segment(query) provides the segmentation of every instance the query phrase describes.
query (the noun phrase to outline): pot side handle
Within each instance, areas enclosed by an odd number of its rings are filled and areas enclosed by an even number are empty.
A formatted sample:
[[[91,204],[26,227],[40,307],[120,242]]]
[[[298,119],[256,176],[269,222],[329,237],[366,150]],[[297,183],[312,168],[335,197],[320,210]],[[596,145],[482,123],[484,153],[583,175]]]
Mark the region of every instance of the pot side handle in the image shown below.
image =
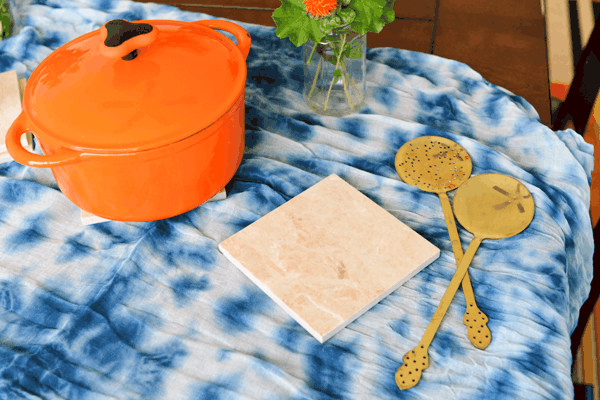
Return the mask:
[[[63,166],[78,163],[83,161],[81,153],[63,148],[59,148],[54,155],[43,156],[31,153],[22,147],[20,139],[23,133],[31,131],[29,122],[23,111],[21,113],[10,127],[6,135],[6,143],[7,151],[15,161],[23,165],[39,168],[45,168]]]
[[[196,21],[192,22],[193,24],[204,25],[209,27],[213,29],[222,30],[226,31],[234,35],[238,42],[237,46],[243,55],[244,59],[247,59],[251,44],[251,37],[249,33],[243,28],[235,23],[223,20],[215,20],[211,19],[209,20],[204,20]]]

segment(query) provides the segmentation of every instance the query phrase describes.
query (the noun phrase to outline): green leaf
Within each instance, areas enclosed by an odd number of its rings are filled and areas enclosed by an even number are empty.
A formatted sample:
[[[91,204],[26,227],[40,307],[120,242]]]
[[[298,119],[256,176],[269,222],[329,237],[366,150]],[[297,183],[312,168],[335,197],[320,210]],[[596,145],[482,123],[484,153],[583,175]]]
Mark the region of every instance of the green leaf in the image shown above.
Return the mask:
[[[361,56],[361,49],[360,45],[355,45],[357,46],[353,46],[349,49],[347,57],[352,58],[360,58]]]
[[[356,16],[350,27],[356,32],[360,34],[364,34],[368,32],[380,32],[383,27],[381,24],[381,18],[383,15],[383,9],[387,4],[386,0],[353,0],[348,6],[356,11]]]
[[[10,14],[9,15],[7,4],[4,3],[0,0],[0,25],[1,23],[0,39],[8,37],[10,34],[11,23]]]
[[[321,42],[325,32],[321,29],[321,20],[313,20],[309,18],[304,7],[299,7],[293,3],[300,3],[296,0],[288,2],[284,3],[272,13],[272,18],[276,25],[276,35],[281,39],[288,37],[295,46],[300,46],[306,43],[309,39],[315,43]]]
[[[282,3],[282,5],[288,3],[293,6],[300,8],[305,12],[306,12],[305,5],[304,7],[303,1],[305,0],[283,0]]]
[[[330,15],[330,16],[323,18],[319,20],[319,24],[321,28],[321,30],[327,34],[328,33],[332,32],[333,29],[337,26],[336,23],[335,18],[334,20],[335,15]]]
[[[353,41],[349,46],[345,46],[345,49],[342,55],[344,59],[345,58],[360,58],[361,56],[361,47],[359,42]]]
[[[395,13],[391,5],[383,9],[383,14],[387,23],[390,23],[394,21],[395,19]]]
[[[365,26],[360,22],[356,22],[355,20],[350,26],[352,30],[359,34],[363,34],[367,33],[367,30]]]
[[[339,44],[339,45],[333,47],[333,50],[336,57],[337,59],[340,55],[341,47],[341,40]],[[346,49],[348,48],[348,44],[346,42],[344,45],[344,49]]]
[[[8,6],[7,4],[2,2],[2,0],[0,0],[0,15],[5,16],[3,15],[10,16],[9,12],[8,11]]]
[[[339,77],[337,78],[341,77],[342,73],[341,71],[342,70],[336,69],[333,74],[333,77]]]
[[[310,39],[313,43],[317,43],[321,42],[323,37],[325,34],[322,30],[320,24],[319,25],[317,21],[311,21],[309,28],[310,34]],[[303,45],[306,42],[302,42]]]
[[[373,22],[371,32],[379,33],[383,29],[386,24],[386,21],[384,17],[382,15],[381,17]]]
[[[283,4],[273,12],[272,17],[277,27],[276,34],[280,39],[287,38],[296,46],[302,46],[308,39],[315,43],[321,42],[326,35],[339,35],[347,33],[346,25],[350,24],[350,29],[359,34],[365,34],[369,32],[379,33],[387,23],[393,22],[395,18],[393,7],[395,0],[342,0],[336,12],[325,18],[309,17],[302,0],[281,0]],[[333,41],[327,36],[328,41]]]
[[[341,10],[338,14],[344,24],[349,24],[354,20],[356,16],[356,12],[352,9],[351,8],[348,8]]]

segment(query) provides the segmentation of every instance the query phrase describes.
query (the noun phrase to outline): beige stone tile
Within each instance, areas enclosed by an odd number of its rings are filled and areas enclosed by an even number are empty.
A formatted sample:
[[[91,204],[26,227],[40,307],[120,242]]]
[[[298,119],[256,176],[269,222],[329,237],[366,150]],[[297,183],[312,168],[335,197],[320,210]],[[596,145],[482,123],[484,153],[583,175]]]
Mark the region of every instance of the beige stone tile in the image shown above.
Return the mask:
[[[320,342],[324,342],[436,259],[440,254],[439,249],[335,174],[331,175],[218,245],[221,252]]]

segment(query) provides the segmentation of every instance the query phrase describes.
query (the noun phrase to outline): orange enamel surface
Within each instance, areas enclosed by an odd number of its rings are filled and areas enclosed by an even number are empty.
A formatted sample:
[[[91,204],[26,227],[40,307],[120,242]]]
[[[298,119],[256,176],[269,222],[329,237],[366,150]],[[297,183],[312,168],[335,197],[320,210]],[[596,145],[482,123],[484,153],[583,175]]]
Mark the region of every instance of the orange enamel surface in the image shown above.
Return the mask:
[[[87,34],[66,44],[47,57],[31,75],[24,96],[24,112],[39,130],[35,135],[52,146],[103,153],[119,153],[129,151],[139,151],[166,145],[198,133],[217,120],[231,108],[244,89],[246,78],[245,60],[239,49],[224,35],[202,25],[173,21],[137,21],[150,23],[159,30],[158,38],[148,46],[138,49],[138,57],[130,61],[105,56],[101,51],[103,40],[99,30]]]
[[[128,46],[114,54],[104,54],[100,49],[104,39],[97,30],[64,45],[45,59],[32,74],[25,90],[23,112],[10,128],[7,137],[7,148],[16,161],[34,167],[50,167],[59,187],[65,196],[81,209],[110,220],[140,222],[158,220],[178,215],[197,207],[220,191],[231,180],[242,160],[244,149],[246,59],[251,43],[250,35],[242,28],[228,21],[203,21],[195,24],[175,21],[138,21],[152,24],[158,31],[158,36],[143,39],[149,41],[148,47],[137,48],[138,56],[127,62],[119,57],[132,49]],[[19,141],[21,134],[31,130],[36,136],[44,155],[35,155],[22,148]],[[225,36],[213,29],[221,29],[232,33],[237,38],[237,46]]]
[[[143,222],[164,219],[181,214],[197,207],[215,195],[231,180],[242,160],[244,148],[244,121],[245,117],[244,96],[240,96],[233,108],[213,127],[208,128],[207,136],[197,136],[168,147],[138,153],[128,158],[119,159],[114,156],[98,157],[91,162],[83,162],[78,164],[51,168],[60,190],[79,208],[104,218],[119,221]],[[45,143],[40,142],[44,154],[53,154],[56,150]]]

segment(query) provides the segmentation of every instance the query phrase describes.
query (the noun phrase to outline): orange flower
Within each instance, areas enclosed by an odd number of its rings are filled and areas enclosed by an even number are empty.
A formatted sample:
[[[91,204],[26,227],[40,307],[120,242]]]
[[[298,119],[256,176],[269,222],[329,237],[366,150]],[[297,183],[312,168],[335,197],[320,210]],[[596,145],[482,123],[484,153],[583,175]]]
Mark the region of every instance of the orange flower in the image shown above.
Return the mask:
[[[303,3],[308,13],[313,16],[320,17],[324,17],[328,16],[330,12],[335,11],[338,5],[338,0],[304,0]]]

